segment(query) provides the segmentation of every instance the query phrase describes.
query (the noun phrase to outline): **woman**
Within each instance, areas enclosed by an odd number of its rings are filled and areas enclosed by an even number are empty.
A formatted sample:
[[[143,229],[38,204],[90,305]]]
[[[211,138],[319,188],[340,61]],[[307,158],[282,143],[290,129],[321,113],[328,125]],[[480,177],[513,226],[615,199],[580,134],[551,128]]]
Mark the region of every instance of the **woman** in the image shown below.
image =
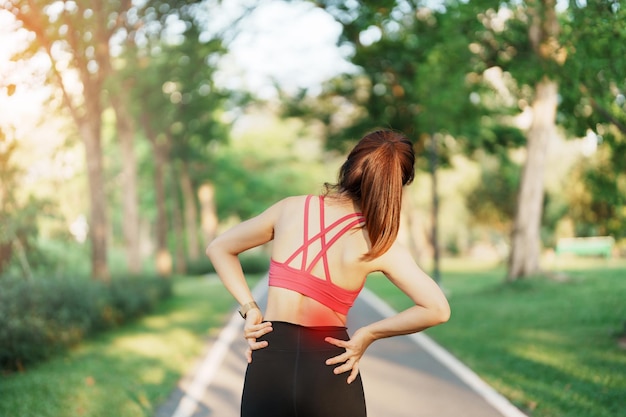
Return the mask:
[[[414,153],[411,142],[402,134],[389,130],[378,130],[365,135],[354,148],[341,168],[337,185],[327,185],[324,196],[297,196],[284,199],[257,216],[238,225],[216,238],[207,248],[207,253],[225,286],[242,306],[240,312],[245,320],[244,335],[250,345],[246,355],[249,363],[242,396],[241,417],[319,417],[342,416],[358,417],[366,415],[362,384],[359,373],[359,361],[370,344],[379,339],[418,332],[448,320],[450,312],[446,298],[433,280],[418,267],[407,249],[397,242],[403,186],[412,182],[414,175]],[[346,330],[347,313],[364,284],[368,274],[380,271],[414,301],[414,306],[396,315],[357,329],[350,338]],[[264,314],[257,306],[246,282],[237,254],[273,240],[269,276],[267,307]]]

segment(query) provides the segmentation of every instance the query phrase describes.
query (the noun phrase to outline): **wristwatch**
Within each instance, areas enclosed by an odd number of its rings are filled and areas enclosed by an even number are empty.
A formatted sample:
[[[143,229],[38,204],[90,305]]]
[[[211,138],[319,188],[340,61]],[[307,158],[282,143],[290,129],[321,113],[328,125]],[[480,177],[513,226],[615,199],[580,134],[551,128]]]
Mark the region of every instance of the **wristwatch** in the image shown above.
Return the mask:
[[[245,319],[247,315],[248,312],[252,309],[260,309],[256,302],[255,301],[251,301],[241,306],[240,310],[239,308],[239,313],[243,319]]]

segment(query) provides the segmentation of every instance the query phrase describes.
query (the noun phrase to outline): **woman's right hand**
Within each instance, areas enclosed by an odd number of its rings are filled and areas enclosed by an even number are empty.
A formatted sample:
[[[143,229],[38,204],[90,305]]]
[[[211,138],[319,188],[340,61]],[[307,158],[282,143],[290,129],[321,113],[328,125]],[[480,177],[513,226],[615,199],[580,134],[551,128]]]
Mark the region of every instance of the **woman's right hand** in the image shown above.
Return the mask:
[[[252,351],[264,348],[268,346],[268,341],[261,341],[257,342],[257,339],[273,330],[272,326],[270,322],[264,322],[261,311],[258,309],[251,309],[246,315],[246,322],[244,328],[244,337],[247,341],[249,346],[246,352],[246,358],[248,363],[252,363]]]

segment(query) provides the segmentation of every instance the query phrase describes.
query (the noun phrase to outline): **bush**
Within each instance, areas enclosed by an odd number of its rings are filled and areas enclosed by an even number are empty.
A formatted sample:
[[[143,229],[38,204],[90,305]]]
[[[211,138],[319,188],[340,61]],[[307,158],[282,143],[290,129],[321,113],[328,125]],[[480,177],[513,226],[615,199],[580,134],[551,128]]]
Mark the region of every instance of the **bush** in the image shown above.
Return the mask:
[[[188,275],[196,276],[209,274],[211,273],[215,273],[215,269],[210,261],[206,256],[202,256],[199,260],[188,260],[186,265],[188,270],[186,271]]]
[[[262,274],[268,271],[269,265],[269,257],[265,252],[255,251],[253,252],[247,252],[240,255],[239,257],[244,273],[249,274]],[[204,275],[212,273],[215,273],[215,269],[209,259],[203,256],[200,260],[189,260],[187,263],[187,274],[196,276],[197,275]]]
[[[239,256],[242,266],[244,273],[249,274],[259,274],[266,273],[269,268],[269,258],[266,253],[258,252],[249,252],[243,254]]]
[[[172,294],[171,281],[167,279],[158,278],[154,279],[129,279],[113,281],[109,289],[111,296],[111,307],[121,321],[140,316],[149,312],[160,300],[168,297]]]
[[[150,311],[158,302],[171,294],[171,281],[158,278],[139,278],[114,280],[110,285],[88,280],[70,279],[23,280],[4,276],[0,281],[0,365],[1,370],[14,370],[46,358],[81,341],[85,337],[96,332],[119,324]]]

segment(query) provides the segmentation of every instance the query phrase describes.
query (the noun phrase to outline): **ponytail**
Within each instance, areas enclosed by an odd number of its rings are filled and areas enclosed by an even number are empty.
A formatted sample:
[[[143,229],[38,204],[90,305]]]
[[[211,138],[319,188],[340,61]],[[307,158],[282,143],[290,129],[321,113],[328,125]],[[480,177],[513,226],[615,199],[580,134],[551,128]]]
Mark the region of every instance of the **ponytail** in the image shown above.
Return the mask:
[[[412,182],[414,175],[414,162],[415,156],[411,142],[402,134],[389,130],[378,130],[364,136],[349,154],[347,159],[340,170],[338,183],[334,186],[327,186],[335,189],[341,194],[346,194],[361,207],[371,244],[369,252],[364,255],[364,259],[371,260],[383,254],[391,247],[397,236],[399,228],[402,197],[402,187]]]

